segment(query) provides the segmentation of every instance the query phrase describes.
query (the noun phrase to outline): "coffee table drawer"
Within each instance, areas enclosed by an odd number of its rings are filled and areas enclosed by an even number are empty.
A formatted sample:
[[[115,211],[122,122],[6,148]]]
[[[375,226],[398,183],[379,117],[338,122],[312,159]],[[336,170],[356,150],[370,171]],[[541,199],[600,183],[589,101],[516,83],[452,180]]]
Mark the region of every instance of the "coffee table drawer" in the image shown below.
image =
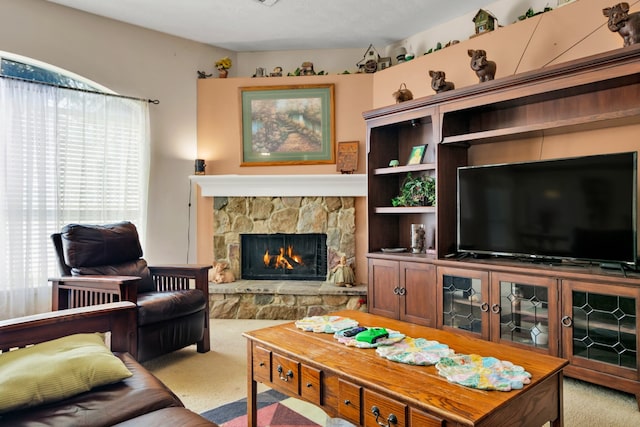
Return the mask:
[[[285,391],[299,395],[300,393],[299,387],[300,383],[299,372],[300,374],[300,364],[296,361],[279,354],[273,352],[272,357],[272,367],[271,371],[272,377],[272,383],[275,388],[279,388]]]
[[[445,427],[445,422],[441,419],[422,411],[414,408],[409,408],[409,416],[410,426],[414,427],[418,426],[423,427]]]
[[[253,345],[253,379],[258,382],[269,383],[271,382],[271,351],[262,347],[258,345]]]
[[[360,425],[361,409],[361,387],[352,383],[339,379],[338,406],[338,411],[341,417],[356,424]]]
[[[364,422],[365,427],[378,427],[381,425],[387,425],[395,427],[407,427],[407,405],[381,395],[375,392],[364,389],[364,402],[363,406]],[[422,424],[416,424],[422,427]]]
[[[322,386],[321,379],[321,371],[317,369],[305,365],[301,365],[301,396],[305,399],[317,405],[321,405]]]

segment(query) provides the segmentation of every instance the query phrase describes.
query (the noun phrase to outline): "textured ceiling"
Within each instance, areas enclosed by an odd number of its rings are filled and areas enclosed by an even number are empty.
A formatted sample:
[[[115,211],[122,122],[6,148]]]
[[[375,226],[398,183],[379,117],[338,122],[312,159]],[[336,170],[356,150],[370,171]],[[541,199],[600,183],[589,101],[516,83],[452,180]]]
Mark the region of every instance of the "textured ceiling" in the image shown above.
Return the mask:
[[[267,0],[263,3],[257,0],[46,0],[51,2],[154,30],[238,52],[283,50],[361,48],[371,44],[382,47],[404,39],[457,17],[476,11],[486,5],[487,0],[277,0]]]

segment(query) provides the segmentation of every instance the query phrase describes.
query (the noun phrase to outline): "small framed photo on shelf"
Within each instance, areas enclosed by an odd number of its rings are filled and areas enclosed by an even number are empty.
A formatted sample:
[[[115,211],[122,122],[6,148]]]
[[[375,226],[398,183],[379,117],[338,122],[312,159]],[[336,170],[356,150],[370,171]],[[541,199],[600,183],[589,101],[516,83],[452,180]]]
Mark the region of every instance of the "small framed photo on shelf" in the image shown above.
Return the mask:
[[[424,145],[414,146],[411,151],[411,153],[408,160],[407,165],[413,165],[422,163],[423,158],[425,154],[427,146],[427,144]]]
[[[348,142],[338,142],[337,162],[336,163],[338,171],[344,174],[351,174],[357,170],[359,141],[350,141]]]

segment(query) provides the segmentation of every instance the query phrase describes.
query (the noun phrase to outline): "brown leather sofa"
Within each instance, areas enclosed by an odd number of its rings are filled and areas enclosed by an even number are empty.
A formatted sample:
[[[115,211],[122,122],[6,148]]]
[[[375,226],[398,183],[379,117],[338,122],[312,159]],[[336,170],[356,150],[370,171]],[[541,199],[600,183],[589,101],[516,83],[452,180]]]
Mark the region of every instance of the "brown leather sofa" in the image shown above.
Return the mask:
[[[135,225],[129,222],[120,222],[115,224],[99,225],[69,224],[52,237],[58,258],[59,269],[63,277],[50,279],[52,286],[53,310],[63,309],[125,300],[138,304],[136,339],[130,352],[138,362],[142,362],[193,344],[197,344],[197,351],[202,353],[210,351],[208,276],[209,265],[193,265],[148,266],[142,255],[142,250]]]
[[[133,343],[135,324],[135,304],[128,302],[120,302],[81,308],[71,309],[14,319],[0,321],[0,359],[10,349],[18,348],[78,333],[111,331],[111,349],[134,375],[117,383],[99,387],[63,400],[16,411],[0,414],[0,426],[89,426],[93,427],[108,426],[179,426],[184,427],[217,426],[204,418],[185,408],[179,398],[159,380],[135,360],[127,351]]]

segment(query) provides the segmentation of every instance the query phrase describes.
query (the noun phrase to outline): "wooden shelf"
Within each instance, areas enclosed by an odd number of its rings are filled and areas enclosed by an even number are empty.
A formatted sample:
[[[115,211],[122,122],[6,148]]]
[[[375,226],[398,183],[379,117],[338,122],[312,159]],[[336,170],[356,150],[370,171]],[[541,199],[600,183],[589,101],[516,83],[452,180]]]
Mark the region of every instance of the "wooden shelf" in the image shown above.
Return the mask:
[[[417,207],[375,207],[375,214],[407,214],[430,213],[435,213],[436,209],[434,206],[421,206]]]
[[[640,123],[640,106],[603,113],[597,113],[550,121],[542,121],[535,123],[524,123],[528,121],[532,121],[531,117],[526,117],[526,113],[522,118],[523,124],[510,127],[502,127],[493,129],[446,136],[442,140],[442,144],[495,142],[503,140],[527,137],[546,131],[554,133],[590,130],[621,125]]]
[[[422,164],[413,165],[409,165],[394,167],[389,167],[374,169],[373,174],[378,175],[399,174],[411,172],[428,171],[436,169],[436,163],[424,163]]]

